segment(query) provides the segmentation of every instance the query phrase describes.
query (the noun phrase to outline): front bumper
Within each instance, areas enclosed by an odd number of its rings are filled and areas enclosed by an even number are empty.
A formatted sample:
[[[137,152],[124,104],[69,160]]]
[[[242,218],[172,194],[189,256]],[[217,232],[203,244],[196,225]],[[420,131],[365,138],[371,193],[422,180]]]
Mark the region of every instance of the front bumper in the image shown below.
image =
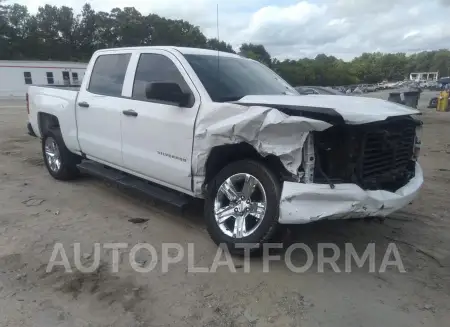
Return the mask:
[[[324,219],[339,219],[362,218],[376,216],[386,216],[406,206],[416,197],[423,183],[423,172],[419,164],[416,162],[415,172],[415,176],[404,186],[399,189],[395,192],[391,192],[382,190],[366,191],[355,184],[336,184],[334,190],[327,184],[306,184],[291,182],[284,182],[280,203],[280,215],[279,222],[282,224],[302,224]]]

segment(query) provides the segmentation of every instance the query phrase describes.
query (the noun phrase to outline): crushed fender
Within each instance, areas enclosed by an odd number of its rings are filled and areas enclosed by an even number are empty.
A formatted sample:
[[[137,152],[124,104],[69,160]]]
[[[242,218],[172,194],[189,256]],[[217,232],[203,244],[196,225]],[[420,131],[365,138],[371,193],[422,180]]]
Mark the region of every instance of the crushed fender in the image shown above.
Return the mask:
[[[206,115],[199,111],[194,138],[192,166],[194,181],[194,191],[195,195],[201,195],[205,176],[205,170],[206,162],[211,151],[216,146],[230,144],[247,143],[254,147],[261,156],[274,155],[279,157],[286,170],[295,175],[302,162],[302,149],[310,131],[322,131],[332,126],[328,123],[304,117],[290,116],[272,108],[257,106],[246,107],[223,103],[217,105],[217,107]]]

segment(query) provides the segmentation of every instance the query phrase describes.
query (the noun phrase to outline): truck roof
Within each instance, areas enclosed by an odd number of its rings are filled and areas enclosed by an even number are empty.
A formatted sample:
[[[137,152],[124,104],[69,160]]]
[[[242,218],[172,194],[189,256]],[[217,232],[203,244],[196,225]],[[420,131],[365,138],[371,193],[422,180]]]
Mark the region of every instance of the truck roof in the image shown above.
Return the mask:
[[[167,50],[172,52],[177,51],[183,54],[209,55],[214,56],[218,56],[216,55],[231,57],[240,58],[244,58],[236,54],[225,52],[214,50],[198,48],[183,47],[167,46],[144,46],[142,47],[132,47],[114,48],[110,48],[96,51],[99,52],[104,52],[108,51],[109,52],[117,50],[117,51],[132,50],[143,50],[150,49]]]

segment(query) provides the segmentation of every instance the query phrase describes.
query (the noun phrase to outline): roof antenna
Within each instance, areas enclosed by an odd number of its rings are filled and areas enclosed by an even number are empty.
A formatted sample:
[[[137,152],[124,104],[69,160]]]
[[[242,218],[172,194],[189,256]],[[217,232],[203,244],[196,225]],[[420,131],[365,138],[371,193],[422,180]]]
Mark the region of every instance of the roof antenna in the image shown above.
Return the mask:
[[[219,5],[217,2],[216,9],[216,14],[217,32],[217,42],[218,40],[217,47],[217,76],[219,82],[220,80],[220,54],[219,47],[220,43],[219,26]]]

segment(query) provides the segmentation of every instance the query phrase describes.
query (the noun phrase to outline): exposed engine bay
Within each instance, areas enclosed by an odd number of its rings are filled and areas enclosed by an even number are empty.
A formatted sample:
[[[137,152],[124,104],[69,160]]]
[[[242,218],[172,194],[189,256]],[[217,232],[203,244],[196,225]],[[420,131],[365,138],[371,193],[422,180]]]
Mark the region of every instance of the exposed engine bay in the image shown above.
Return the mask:
[[[312,133],[304,148],[303,174],[305,183],[327,183],[333,188],[335,183],[353,183],[365,190],[379,190],[394,191],[403,186],[415,176],[415,163],[420,147],[420,141],[416,136],[416,130],[421,127],[421,121],[411,117],[393,117],[381,122],[377,122],[359,125],[336,125],[323,131]]]

